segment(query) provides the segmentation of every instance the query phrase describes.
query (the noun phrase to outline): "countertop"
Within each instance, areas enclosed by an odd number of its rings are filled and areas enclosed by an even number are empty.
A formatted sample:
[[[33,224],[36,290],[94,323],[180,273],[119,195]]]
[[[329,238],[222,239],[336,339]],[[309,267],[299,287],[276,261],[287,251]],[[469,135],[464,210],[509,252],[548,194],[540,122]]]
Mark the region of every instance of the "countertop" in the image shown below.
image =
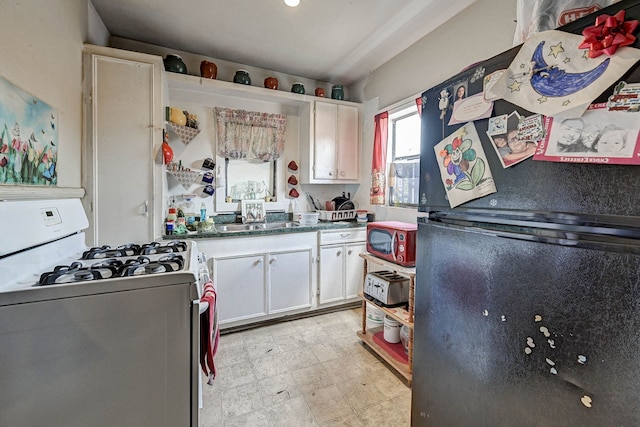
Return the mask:
[[[284,228],[235,231],[230,231],[220,232],[216,231],[196,232],[190,232],[186,234],[181,234],[163,235],[163,240],[188,239],[206,239],[217,238],[240,237],[250,237],[288,233],[293,233],[314,232],[328,230],[351,229],[358,229],[365,228],[368,223],[361,223],[354,221],[336,221],[332,222],[319,222],[315,225],[307,226],[293,225],[295,226]]]

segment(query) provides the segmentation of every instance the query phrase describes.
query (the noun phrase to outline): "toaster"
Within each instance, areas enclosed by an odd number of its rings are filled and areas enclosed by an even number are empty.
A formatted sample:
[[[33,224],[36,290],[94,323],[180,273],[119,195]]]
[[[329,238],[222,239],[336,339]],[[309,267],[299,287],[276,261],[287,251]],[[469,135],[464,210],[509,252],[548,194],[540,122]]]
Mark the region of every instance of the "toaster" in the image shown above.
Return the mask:
[[[391,271],[382,270],[380,271],[368,273],[365,279],[364,288],[364,295],[367,299],[371,300],[380,305],[386,307],[393,307],[402,305],[408,303],[409,295],[410,280]]]

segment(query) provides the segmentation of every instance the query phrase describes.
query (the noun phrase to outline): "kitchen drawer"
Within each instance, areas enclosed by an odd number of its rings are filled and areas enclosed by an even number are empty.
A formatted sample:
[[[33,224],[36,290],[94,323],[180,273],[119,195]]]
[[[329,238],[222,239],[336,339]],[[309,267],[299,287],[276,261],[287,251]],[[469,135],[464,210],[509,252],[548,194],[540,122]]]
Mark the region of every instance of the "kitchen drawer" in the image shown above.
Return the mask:
[[[363,228],[357,229],[347,229],[324,231],[320,231],[320,245],[326,245],[343,243],[354,242],[364,242],[366,238],[366,228]]]

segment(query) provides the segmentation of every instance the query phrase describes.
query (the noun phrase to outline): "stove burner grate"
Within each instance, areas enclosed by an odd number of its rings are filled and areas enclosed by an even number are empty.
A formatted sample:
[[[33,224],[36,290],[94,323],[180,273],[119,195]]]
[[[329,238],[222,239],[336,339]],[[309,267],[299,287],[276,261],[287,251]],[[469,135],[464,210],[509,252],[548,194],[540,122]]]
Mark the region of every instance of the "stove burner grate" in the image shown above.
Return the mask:
[[[116,268],[110,266],[90,267],[83,267],[81,263],[75,262],[68,266],[56,266],[53,271],[44,273],[41,276],[39,280],[39,285],[46,285],[70,283],[105,279],[117,276],[118,273]]]
[[[46,285],[72,283],[97,280],[120,277],[138,276],[143,275],[178,271],[183,269],[184,265],[184,259],[182,255],[171,253],[158,258],[154,261],[147,256],[141,255],[137,257],[124,260],[112,258],[97,261],[86,267],[80,262],[76,261],[68,265],[56,266],[52,271],[44,273],[40,276],[38,285]]]
[[[141,254],[147,254],[168,253],[185,252],[187,249],[187,243],[183,241],[173,241],[165,243],[153,242],[146,244],[142,245],[141,250]]]
[[[135,276],[147,274],[153,274],[177,271],[182,269],[184,265],[184,258],[180,255],[170,254],[160,258],[156,261],[151,261],[147,256],[141,256],[135,259],[130,260],[121,267],[119,271],[119,275],[124,276]]]
[[[129,244],[123,245],[113,248],[109,245],[105,245],[98,247],[93,247],[83,253],[81,259],[97,259],[115,257],[132,256],[141,254],[141,249],[140,245],[131,243]]]

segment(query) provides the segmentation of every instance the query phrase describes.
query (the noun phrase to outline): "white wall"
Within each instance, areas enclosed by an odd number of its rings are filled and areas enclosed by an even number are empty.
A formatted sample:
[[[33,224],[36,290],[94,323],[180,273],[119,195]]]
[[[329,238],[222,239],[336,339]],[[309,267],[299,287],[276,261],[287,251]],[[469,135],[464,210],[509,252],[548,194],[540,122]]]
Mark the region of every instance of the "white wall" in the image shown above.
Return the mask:
[[[350,87],[352,99],[364,104],[361,185],[355,197],[360,206],[365,206],[376,213],[376,220],[392,219],[415,223],[416,211],[412,209],[391,208],[378,206],[373,207],[368,204],[368,193],[374,128],[373,119],[374,115],[391,105],[405,99],[411,98],[447,79],[473,63],[492,57],[511,47],[515,30],[516,2],[512,0],[478,0],[458,15],[374,71],[366,78]]]
[[[0,58],[0,75],[58,110],[58,187],[81,187],[82,93],[82,45],[87,35],[87,23],[88,9],[87,0],[14,0],[0,2]]]

